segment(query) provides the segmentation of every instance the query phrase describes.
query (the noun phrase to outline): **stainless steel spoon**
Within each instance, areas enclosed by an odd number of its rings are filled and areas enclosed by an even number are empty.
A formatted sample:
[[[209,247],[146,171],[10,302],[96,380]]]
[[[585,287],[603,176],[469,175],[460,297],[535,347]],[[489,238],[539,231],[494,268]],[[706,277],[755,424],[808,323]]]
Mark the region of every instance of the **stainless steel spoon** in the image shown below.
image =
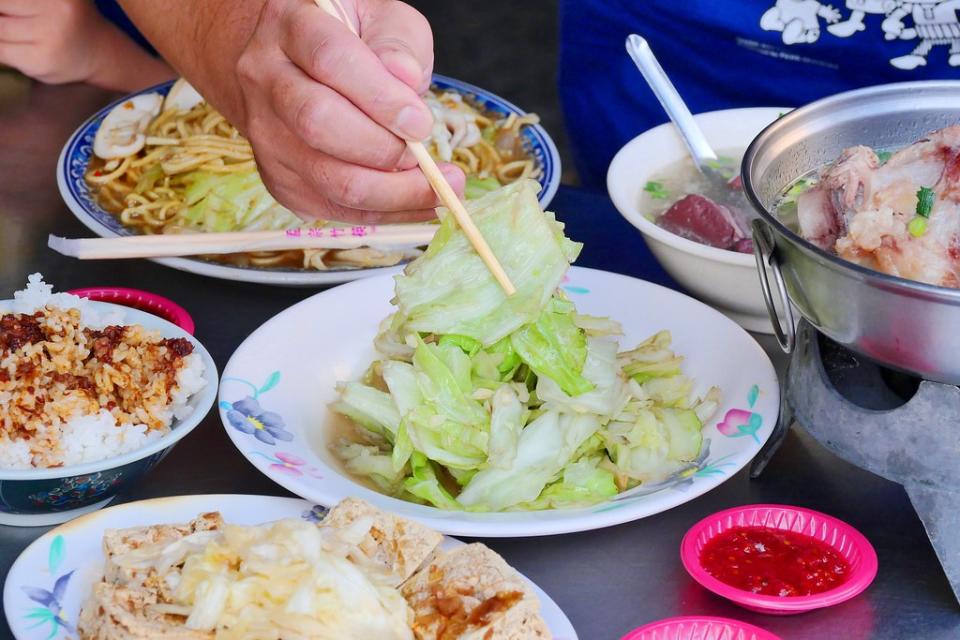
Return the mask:
[[[718,156],[711,147],[686,105],[654,55],[647,41],[637,34],[631,34],[626,41],[626,49],[662,106],[680,133],[697,167],[705,176],[723,178],[715,168]]]
[[[626,41],[626,49],[662,106],[679,132],[697,168],[705,178],[716,186],[715,194],[725,194],[715,198],[717,203],[725,205],[734,213],[741,232],[745,237],[749,237],[749,225],[738,212],[750,210],[741,189],[730,188],[730,181],[735,177],[736,172],[725,171],[718,158],[690,111],[654,55],[647,41],[639,35],[631,34]]]

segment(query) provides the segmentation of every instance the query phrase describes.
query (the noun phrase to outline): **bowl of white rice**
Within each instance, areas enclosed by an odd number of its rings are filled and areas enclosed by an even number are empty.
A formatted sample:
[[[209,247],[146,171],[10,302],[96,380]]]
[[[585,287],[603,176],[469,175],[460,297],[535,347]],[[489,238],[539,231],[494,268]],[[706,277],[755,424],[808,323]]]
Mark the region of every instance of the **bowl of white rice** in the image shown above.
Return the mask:
[[[53,525],[100,508],[149,471],[206,416],[215,399],[218,379],[215,363],[202,345],[178,326],[144,311],[52,291],[39,274],[32,274],[25,289],[14,294],[14,299],[0,301],[0,524],[27,526]]]

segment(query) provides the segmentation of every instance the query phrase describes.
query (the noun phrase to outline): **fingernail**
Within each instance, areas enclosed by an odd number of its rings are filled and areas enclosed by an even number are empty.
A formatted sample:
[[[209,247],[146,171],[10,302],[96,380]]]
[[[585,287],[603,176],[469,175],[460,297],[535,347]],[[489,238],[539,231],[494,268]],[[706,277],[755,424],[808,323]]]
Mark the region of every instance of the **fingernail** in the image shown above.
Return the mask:
[[[433,118],[431,113],[425,105],[409,105],[402,108],[398,114],[396,121],[396,130],[403,137],[407,139],[420,141],[428,137],[430,134],[433,123]]]

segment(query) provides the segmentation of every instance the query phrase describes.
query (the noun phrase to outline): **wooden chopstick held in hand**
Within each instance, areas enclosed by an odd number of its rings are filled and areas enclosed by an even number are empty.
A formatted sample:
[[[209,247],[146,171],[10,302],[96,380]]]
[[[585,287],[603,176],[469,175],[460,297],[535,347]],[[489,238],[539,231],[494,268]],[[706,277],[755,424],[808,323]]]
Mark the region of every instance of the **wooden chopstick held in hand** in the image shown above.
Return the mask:
[[[420,167],[439,199],[450,211],[474,248],[507,295],[514,295],[516,289],[460,200],[444,177],[436,163],[421,141],[407,140],[406,144],[418,161]],[[317,6],[346,25],[354,35],[359,35],[349,19],[348,14],[339,0],[313,0]]]

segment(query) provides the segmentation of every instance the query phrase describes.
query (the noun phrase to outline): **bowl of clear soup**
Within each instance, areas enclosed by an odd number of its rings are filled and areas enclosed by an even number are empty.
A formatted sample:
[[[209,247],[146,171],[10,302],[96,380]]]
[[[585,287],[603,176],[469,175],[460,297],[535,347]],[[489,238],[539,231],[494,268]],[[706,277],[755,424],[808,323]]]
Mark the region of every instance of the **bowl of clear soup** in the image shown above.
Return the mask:
[[[699,114],[694,117],[719,157],[710,167],[712,176],[705,176],[695,166],[677,130],[670,122],[648,130],[627,143],[614,157],[607,174],[608,191],[616,207],[627,220],[640,231],[651,251],[668,274],[691,294],[721,311],[750,331],[770,333],[772,328],[762,293],[753,251],[750,224],[757,215],[744,194],[740,177],[740,163],[746,148],[761,131],[789,109],[766,107],[723,110]]]

